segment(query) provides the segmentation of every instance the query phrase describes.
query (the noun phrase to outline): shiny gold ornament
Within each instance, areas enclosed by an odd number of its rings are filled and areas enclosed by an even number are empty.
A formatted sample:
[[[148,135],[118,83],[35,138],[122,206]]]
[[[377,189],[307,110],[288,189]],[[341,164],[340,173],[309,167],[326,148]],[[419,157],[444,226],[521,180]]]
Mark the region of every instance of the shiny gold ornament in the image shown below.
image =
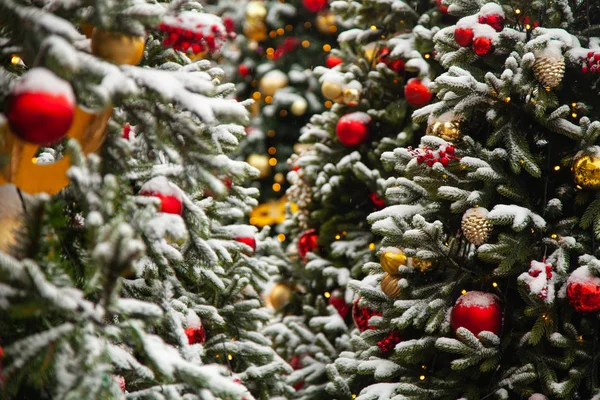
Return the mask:
[[[267,27],[265,23],[265,19],[267,14],[267,10],[262,1],[250,1],[246,8],[246,18],[243,25],[244,34],[249,40],[257,42],[267,39]]]
[[[360,100],[360,91],[356,89],[352,88],[347,88],[343,90],[343,100],[346,105],[353,107],[359,104]]]
[[[247,19],[253,22],[258,21],[264,21],[266,17],[267,13],[267,9],[262,1],[250,1],[247,6],[245,15]]]
[[[336,24],[336,18],[334,13],[330,10],[320,11],[316,18],[316,24],[317,30],[321,33],[326,35],[334,33],[337,31]]]
[[[145,38],[142,36],[133,36],[115,32],[105,31],[97,27],[93,31],[91,41],[91,48],[93,54],[103,59],[119,65],[137,65],[142,58],[145,46]]]
[[[488,210],[482,207],[475,207],[467,210],[464,214],[462,218],[461,228],[466,239],[472,244],[476,246],[479,246],[487,242],[493,228],[487,218]]]
[[[458,121],[440,121],[438,120],[428,125],[426,133],[429,135],[433,135],[441,138],[447,141],[455,143],[460,140],[462,136],[462,132]]]
[[[82,32],[85,36],[86,38],[91,39],[93,33],[94,27],[93,25],[85,23],[80,24],[80,26]]]
[[[278,310],[288,303],[292,294],[292,287],[287,284],[281,283],[277,283],[272,289],[267,298],[267,304],[274,308],[274,309]]]
[[[264,96],[273,96],[276,92],[278,90],[287,86],[288,84],[288,79],[287,75],[279,70],[273,70],[268,72],[260,79],[259,86],[260,93]]]
[[[323,96],[328,99],[333,100],[340,98],[343,102],[343,90],[342,86],[336,83],[329,81],[324,81],[322,84],[321,89]]]
[[[595,190],[600,189],[600,146],[594,146],[586,152],[581,151],[577,153],[573,161],[571,170],[576,184],[586,189]]]
[[[267,37],[267,29],[266,25],[262,22],[254,22],[252,23],[245,23],[243,28],[245,36],[250,40],[249,47],[251,50],[255,50],[258,46],[258,42],[265,40]]]
[[[536,56],[533,66],[534,75],[539,82],[548,90],[558,86],[562,81],[565,71],[565,60],[562,54],[559,53],[553,56],[539,57]]]
[[[409,260],[409,265],[410,265],[421,272],[423,272],[427,271],[431,269],[433,265],[433,262],[429,260],[425,260],[415,257],[411,257]]]
[[[402,279],[398,276],[396,276],[386,273],[385,272],[381,281],[381,289],[387,296],[392,297],[398,297],[402,291],[398,285],[399,280]]]
[[[384,271],[389,274],[394,275],[399,274],[398,267],[407,265],[408,259],[406,255],[400,249],[392,247],[386,247],[380,257],[380,263]]]
[[[269,164],[269,159],[266,155],[256,154],[250,154],[246,161],[250,165],[259,170],[259,178],[261,179],[265,178],[269,176],[271,171],[271,167]]]
[[[307,109],[308,105],[307,101],[303,98],[299,98],[293,102],[290,108],[291,113],[296,116],[300,116],[304,115]]]

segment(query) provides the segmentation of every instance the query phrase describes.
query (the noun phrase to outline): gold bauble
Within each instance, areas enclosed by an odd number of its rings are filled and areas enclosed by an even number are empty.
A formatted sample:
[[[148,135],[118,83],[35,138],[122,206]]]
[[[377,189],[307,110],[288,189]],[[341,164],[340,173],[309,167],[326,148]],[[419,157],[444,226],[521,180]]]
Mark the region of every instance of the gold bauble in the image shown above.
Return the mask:
[[[84,23],[80,24],[80,26],[82,32],[85,36],[86,38],[91,39],[93,33],[94,27],[95,26],[90,24]]]
[[[331,34],[337,32],[335,14],[329,10],[319,12],[316,18],[316,26],[318,31],[323,34]]]
[[[343,102],[343,90],[342,86],[336,83],[329,81],[324,81],[322,84],[321,89],[323,95],[326,99],[334,100],[341,97]]]
[[[262,21],[266,18],[267,13],[267,9],[262,1],[250,1],[247,6],[245,15],[247,19],[253,22]]]
[[[471,208],[466,211],[462,218],[461,227],[465,237],[472,245],[479,246],[486,243],[493,228],[487,218],[488,210],[482,207],[474,207],[476,208]]]
[[[415,257],[411,257],[409,263],[412,267],[420,271],[420,272],[424,272],[432,268],[433,264],[433,262],[429,260],[425,260]]]
[[[259,86],[259,90],[263,96],[273,96],[276,92],[278,90],[287,86],[288,82],[288,78],[287,75],[279,70],[273,70],[268,72],[260,79]]]
[[[91,48],[93,54],[103,59],[119,65],[137,65],[142,58],[145,46],[145,38],[142,36],[133,36],[115,32],[105,31],[97,27],[93,31],[91,41]]]
[[[398,297],[401,292],[400,286],[399,288],[398,283],[401,278],[397,276],[386,273],[385,272],[381,281],[381,289],[387,296],[392,297]]]
[[[297,116],[301,116],[304,115],[307,109],[308,105],[307,101],[303,98],[299,98],[292,103],[290,109],[293,115]]]
[[[428,125],[426,133],[429,135],[433,135],[441,138],[447,141],[456,143],[462,136],[462,132],[458,121],[436,121]]]
[[[343,90],[343,99],[345,104],[349,106],[353,107],[359,104],[360,100],[360,91],[356,89],[352,88],[347,88]]]
[[[582,187],[582,188],[596,190],[600,189],[600,146],[593,146],[590,151],[585,153],[582,151],[577,153],[573,161],[571,170],[576,184]]]
[[[269,159],[266,155],[256,154],[252,154],[247,158],[246,162],[250,165],[259,170],[259,178],[261,179],[265,178],[269,176],[271,171],[271,167],[269,163]]]
[[[271,306],[277,310],[279,309],[288,303],[290,298],[292,294],[292,287],[286,284],[282,283],[277,283],[272,289],[267,298],[267,303]]]
[[[250,40],[249,47],[254,47],[250,50],[255,50],[258,46],[258,42],[265,40],[267,37],[267,29],[266,25],[262,22],[253,22],[244,24],[244,35]]]
[[[400,249],[391,247],[387,247],[381,255],[380,259],[380,263],[384,271],[389,274],[394,275],[399,275],[398,268],[403,265],[407,265],[408,258],[406,256]]]

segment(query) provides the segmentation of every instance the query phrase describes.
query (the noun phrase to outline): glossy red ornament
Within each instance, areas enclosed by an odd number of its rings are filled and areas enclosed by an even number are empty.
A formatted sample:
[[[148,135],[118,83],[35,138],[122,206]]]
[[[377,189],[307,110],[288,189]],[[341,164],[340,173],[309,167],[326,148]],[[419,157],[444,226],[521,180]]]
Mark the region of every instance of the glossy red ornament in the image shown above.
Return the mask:
[[[382,313],[359,305],[360,298],[357,298],[353,303],[352,314],[354,323],[358,330],[362,332],[369,329],[373,330],[376,328],[368,324],[371,317],[376,316],[381,316]]]
[[[318,243],[317,245],[318,239],[318,235],[315,229],[311,229],[304,232],[299,238],[297,246],[298,252],[301,257],[304,261],[308,252],[313,252],[319,248]]]
[[[448,6],[442,4],[442,0],[436,0],[436,5],[437,3],[438,8],[442,13],[447,14],[448,14]]]
[[[476,336],[483,331],[489,331],[497,335],[499,334],[502,324],[502,311],[499,298],[494,294],[477,291],[470,291],[458,298],[452,310],[450,318],[451,325],[454,331],[461,327],[467,329]]]
[[[303,4],[306,9],[310,11],[315,13],[319,11],[324,8],[327,4],[327,0],[303,0]]]
[[[567,284],[567,298],[570,304],[577,312],[584,313],[594,313],[600,310],[600,278],[597,277],[591,274],[587,266],[582,266],[573,272],[569,278]]]
[[[411,106],[416,107],[421,107],[429,103],[432,97],[432,94],[429,90],[426,85],[422,84],[421,80],[416,78],[412,78],[406,83],[404,90],[404,94],[407,101]]]
[[[329,304],[335,307],[338,312],[343,319],[345,319],[349,312],[351,307],[350,304],[346,303],[344,298],[344,294],[340,289],[336,289],[331,292],[329,299]]]
[[[200,327],[189,327],[184,330],[187,337],[188,337],[188,341],[190,345],[195,344],[201,344],[205,342],[206,336],[205,331],[203,326],[198,326]]]
[[[384,208],[386,204],[385,201],[385,200],[378,196],[379,195],[375,192],[371,192],[369,195],[371,201],[375,207],[375,208],[380,209]]]
[[[379,53],[379,61],[383,63],[391,70],[399,74],[403,74],[405,70],[405,62],[400,59],[393,59],[389,57],[390,53],[391,53],[390,49],[386,47],[382,49]]]
[[[470,28],[463,28],[457,27],[454,32],[454,38],[456,42],[459,46],[466,47],[471,45],[473,41],[474,35],[473,30]]]
[[[245,78],[246,77],[250,75],[250,69],[247,65],[243,64],[240,64],[238,67],[238,72],[240,76]]]
[[[164,195],[160,193],[156,192],[142,191],[139,195],[146,196],[150,196],[159,198],[161,202],[161,206],[159,211],[164,213],[182,215],[183,208],[183,204],[181,200],[178,196],[168,195]]]
[[[355,112],[342,116],[338,121],[336,127],[336,134],[339,140],[344,146],[351,147],[359,145],[365,142],[369,136],[369,129],[371,118],[365,112]]]
[[[333,55],[329,55],[326,60],[326,65],[328,68],[332,68],[342,63],[343,61],[341,58]]]
[[[475,38],[472,44],[472,48],[475,53],[480,56],[483,56],[488,54],[492,51],[493,47],[492,41],[490,38],[484,37],[477,37],[479,38]]]
[[[479,16],[478,21],[481,24],[485,24],[490,26],[496,30],[498,32],[504,29],[504,17],[500,15],[481,15],[483,16]]]
[[[251,247],[253,252],[256,250],[256,241],[254,237],[239,237],[235,238],[235,240],[241,243],[243,243]]]
[[[55,143],[64,137],[68,131],[73,120],[75,107],[75,97],[70,84],[59,78],[50,71],[44,68],[33,68],[21,77],[13,87],[7,97],[4,111],[11,130],[14,134],[26,142],[43,145]]]
[[[393,330],[387,334],[386,337],[378,342],[377,345],[383,354],[390,352],[395,346],[397,344],[401,342],[400,332],[396,330]]]
[[[129,140],[130,138],[131,131],[131,127],[129,123],[125,123],[123,126],[122,134],[122,138]]]

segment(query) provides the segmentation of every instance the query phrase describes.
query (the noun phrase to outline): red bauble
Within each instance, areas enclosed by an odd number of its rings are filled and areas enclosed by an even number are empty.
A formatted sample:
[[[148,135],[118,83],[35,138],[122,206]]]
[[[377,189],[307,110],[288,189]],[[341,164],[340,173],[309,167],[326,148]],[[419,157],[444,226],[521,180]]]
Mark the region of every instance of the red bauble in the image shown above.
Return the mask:
[[[303,0],[303,4],[306,9],[310,11],[315,13],[319,11],[324,8],[327,4],[327,0]]]
[[[11,131],[24,141],[36,144],[45,145],[55,143],[64,137],[68,131],[73,120],[75,107],[75,96],[69,83],[59,78],[46,68],[33,68],[22,76],[20,80],[14,85],[7,97],[5,107],[5,112]]]
[[[502,312],[499,298],[494,294],[477,291],[471,291],[459,297],[452,310],[450,318],[451,325],[454,331],[461,327],[469,330],[472,334],[476,336],[483,331],[489,331],[497,335],[499,334],[502,324]]]
[[[369,133],[369,126],[372,118],[363,112],[355,112],[342,116],[338,121],[336,127],[336,134],[340,142],[345,146],[350,147],[359,145],[363,143],[368,139]]]
[[[295,354],[291,357],[289,364],[292,368],[293,370],[297,370],[302,368],[302,362],[301,357]]]
[[[483,56],[488,54],[492,51],[493,47],[492,41],[490,38],[484,37],[477,37],[479,38],[475,38],[472,44],[473,51],[478,55]]]
[[[142,196],[151,196],[159,198],[161,201],[161,205],[160,212],[181,215],[183,210],[183,204],[179,188],[162,176],[159,176],[151,179],[142,186],[139,194]]]
[[[471,28],[461,28],[457,27],[454,32],[454,37],[456,42],[459,46],[466,47],[471,45],[473,41],[474,36],[473,31]]]
[[[301,257],[304,261],[308,252],[313,252],[319,248],[318,243],[317,245],[318,239],[318,235],[315,229],[311,229],[304,232],[299,238],[297,246],[298,252]]]
[[[253,252],[256,250],[256,241],[254,237],[237,237],[235,240],[241,243],[243,243],[251,247]]]
[[[345,319],[349,312],[351,307],[350,304],[346,303],[344,298],[344,294],[340,289],[336,289],[331,292],[329,299],[329,304],[335,307],[338,312],[343,319]]]
[[[400,75],[404,73],[405,67],[405,62],[400,59],[391,59],[389,56],[391,52],[388,47],[382,49],[379,53],[379,61],[385,64],[390,70],[394,71]]]
[[[442,4],[442,0],[436,0],[436,5],[437,3],[438,8],[442,13],[447,14],[448,14],[448,6]]]
[[[377,209],[381,209],[385,207],[386,203],[385,204],[385,200],[378,196],[379,195],[375,192],[371,192],[369,196],[373,204]]]
[[[397,344],[401,342],[400,332],[396,330],[393,330],[387,334],[385,338],[378,342],[377,345],[380,349],[383,354],[385,354],[392,350],[395,346]]]
[[[481,24],[485,24],[490,26],[496,30],[498,32],[504,29],[504,17],[500,15],[481,15],[483,16],[479,16],[478,21]]]
[[[593,313],[600,310],[600,278],[597,277],[591,274],[587,266],[582,266],[573,272],[569,278],[567,284],[567,298],[571,306],[577,311],[583,313]]]
[[[412,78],[406,83],[404,90],[404,94],[407,101],[411,106],[416,107],[421,107],[429,103],[431,99],[432,95],[427,86],[422,84],[420,79]]]
[[[203,326],[198,326],[200,327],[189,327],[184,330],[187,337],[188,337],[188,341],[190,345],[195,344],[201,344],[205,342],[206,336],[205,331]]]
[[[359,306],[360,297],[353,302],[352,314],[354,323],[358,330],[362,332],[369,329],[373,330],[376,328],[368,324],[371,317],[376,316],[381,316],[382,313],[368,308]]]
[[[342,63],[343,61],[341,58],[333,55],[329,55],[326,60],[326,65],[328,68],[332,68]]]
[[[123,126],[122,134],[122,138],[129,140],[130,138],[131,131],[131,127],[129,123],[125,123]]]
[[[247,65],[243,64],[240,64],[238,67],[238,72],[240,76],[245,78],[246,77],[250,75],[250,69]]]

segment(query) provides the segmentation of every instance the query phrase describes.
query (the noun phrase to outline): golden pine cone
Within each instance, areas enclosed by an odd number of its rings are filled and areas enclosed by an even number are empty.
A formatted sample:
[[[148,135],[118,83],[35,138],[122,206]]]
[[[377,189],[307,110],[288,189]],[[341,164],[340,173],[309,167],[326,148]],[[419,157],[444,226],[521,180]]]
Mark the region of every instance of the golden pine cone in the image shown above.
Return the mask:
[[[401,278],[399,276],[391,275],[385,272],[381,282],[381,289],[387,296],[392,297],[397,297],[400,295],[401,291],[400,287],[398,286],[398,282]]]
[[[536,78],[545,88],[553,88],[558,86],[562,81],[565,71],[565,64],[564,55],[559,57],[542,57],[536,58],[533,66],[533,70]]]
[[[486,243],[492,230],[492,226],[487,218],[488,210],[481,207],[467,209],[462,218],[462,223],[461,225],[464,236],[471,244],[478,246]]]

